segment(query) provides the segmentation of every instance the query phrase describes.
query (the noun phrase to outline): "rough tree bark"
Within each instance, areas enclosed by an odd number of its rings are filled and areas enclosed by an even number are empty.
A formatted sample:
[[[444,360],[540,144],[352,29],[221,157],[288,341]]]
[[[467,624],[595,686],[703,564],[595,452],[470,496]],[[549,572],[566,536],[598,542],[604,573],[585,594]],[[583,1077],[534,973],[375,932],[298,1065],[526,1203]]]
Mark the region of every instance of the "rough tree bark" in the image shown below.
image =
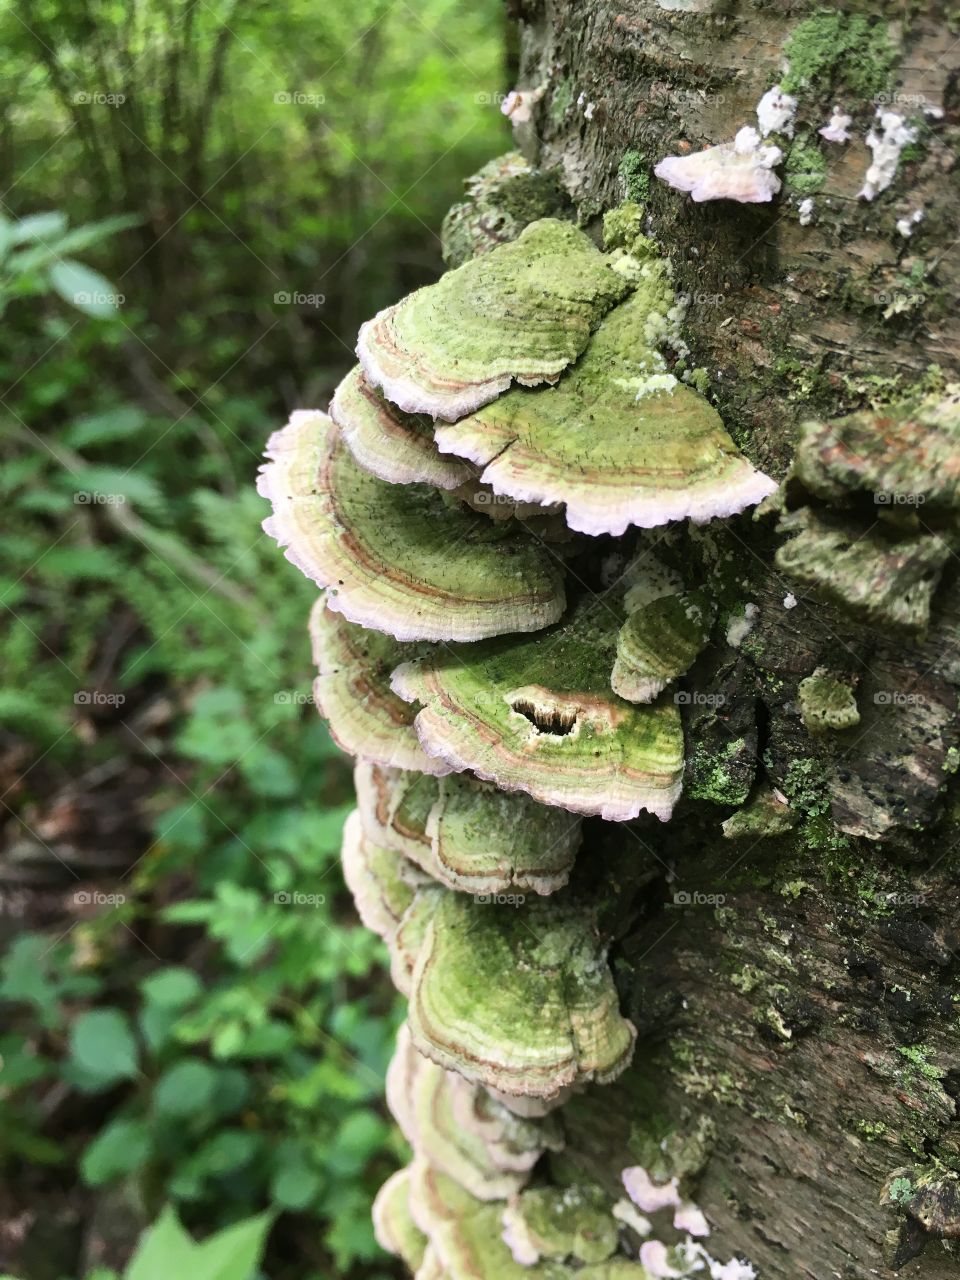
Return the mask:
[[[957,1050],[960,824],[956,790],[958,653],[956,561],[947,567],[922,644],[851,620],[843,611],[816,602],[774,567],[775,522],[741,517],[726,534],[746,600],[759,606],[756,627],[734,657],[694,674],[697,687],[726,693],[722,706],[688,708],[688,795],[670,825],[642,822],[617,828],[619,941],[614,964],[626,1010],[641,1030],[635,1064],[620,1081],[567,1104],[568,1166],[616,1191],[619,1171],[665,1147],[694,1178],[697,1200],[715,1227],[710,1251],[749,1259],[764,1280],[956,1275],[960,1245],[960,1057]],[[687,335],[728,428],[753,462],[780,480],[790,464],[797,426],[806,416],[834,417],[940,384],[955,366],[960,323],[956,310],[958,32],[937,3],[851,5],[837,25],[837,11],[729,0],[513,0],[521,35],[520,88],[546,87],[532,121],[516,130],[528,160],[545,169],[558,166],[584,227],[628,196],[644,197],[650,233],[673,262],[677,288],[688,295]],[[801,99],[783,193],[769,205],[696,204],[651,176],[661,157],[731,139],[782,73],[785,45],[801,64],[823,32],[851,40],[825,72],[822,51]],[[893,185],[872,203],[856,198],[872,156],[863,139],[877,106],[870,101],[871,59],[880,58],[887,105],[920,123],[917,143],[905,151]],[[861,725],[829,739],[808,733],[797,711],[797,683],[825,663],[858,679]],[[787,836],[731,841],[721,838],[720,824],[758,769],[791,800],[801,825]],[[816,134],[838,99],[855,119],[848,145],[819,144]],[[895,225],[922,207],[925,216],[908,238]],[[797,204],[811,195],[814,220],[801,226]]]

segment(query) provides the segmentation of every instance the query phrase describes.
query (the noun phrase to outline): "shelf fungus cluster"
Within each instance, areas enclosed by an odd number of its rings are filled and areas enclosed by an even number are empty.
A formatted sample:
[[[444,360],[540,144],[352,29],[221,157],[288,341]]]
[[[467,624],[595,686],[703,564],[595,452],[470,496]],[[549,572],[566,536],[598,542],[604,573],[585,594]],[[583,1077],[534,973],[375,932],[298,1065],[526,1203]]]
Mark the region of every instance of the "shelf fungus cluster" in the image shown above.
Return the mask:
[[[311,614],[316,703],[338,745],[356,758],[357,808],[344,827],[341,864],[359,915],[389,948],[392,978],[409,1003],[389,1075],[388,1104],[413,1151],[412,1163],[384,1184],[373,1210],[378,1239],[419,1277],[614,1280],[647,1275],[613,1200],[562,1175],[553,1157],[564,1147],[562,1105],[571,1094],[615,1079],[631,1062],[637,1032],[622,1012],[607,955],[614,939],[596,891],[606,823],[670,818],[684,774],[681,714],[671,690],[710,639],[716,612],[710,596],[638,550],[645,529],[736,514],[767,496],[775,486],[737,448],[711,405],[682,375],[681,316],[666,264],[640,230],[640,211],[626,205],[606,219],[604,249],[568,222],[543,217],[482,251],[361,327],[356,365],[336,390],[328,413],[300,411],[269,442],[259,487],[273,509],[264,527],[322,592]]]
[[[794,461],[784,486],[784,512],[779,529],[790,536],[777,553],[777,566],[822,597],[867,622],[906,633],[924,634],[930,621],[931,605],[944,568],[955,553],[960,523],[960,401],[952,397],[903,404],[827,422],[811,421],[803,425]]]

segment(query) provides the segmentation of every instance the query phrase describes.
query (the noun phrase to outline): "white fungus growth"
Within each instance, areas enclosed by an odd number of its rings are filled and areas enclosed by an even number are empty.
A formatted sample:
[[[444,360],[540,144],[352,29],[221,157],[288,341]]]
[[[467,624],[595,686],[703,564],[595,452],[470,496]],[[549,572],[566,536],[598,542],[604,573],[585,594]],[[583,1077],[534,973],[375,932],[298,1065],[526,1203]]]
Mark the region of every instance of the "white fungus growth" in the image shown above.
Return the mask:
[[[629,1227],[639,1236],[644,1237],[650,1234],[652,1226],[648,1218],[644,1217],[628,1199],[622,1197],[613,1205],[612,1216],[620,1222]]]
[[[852,122],[852,117],[844,113],[839,106],[834,106],[831,117],[827,124],[818,130],[819,135],[828,141],[840,144],[848,142],[852,136],[848,130]]]
[[[581,91],[577,98],[576,105],[583,110],[583,113],[586,120],[592,120],[596,107],[595,103],[587,100],[585,91]]]
[[[746,603],[743,616],[735,616],[730,619],[726,633],[726,643],[737,649],[752,631],[759,613],[759,607],[753,603]]]
[[[680,1208],[681,1201],[676,1177],[664,1184],[654,1183],[645,1169],[641,1166],[632,1166],[621,1171],[621,1180],[628,1195],[635,1205],[644,1213],[652,1213],[667,1207]]]
[[[640,385],[635,397],[638,401],[651,394],[662,391],[672,392],[678,384],[678,380],[672,373],[653,373],[640,380]]]
[[[667,156],[654,167],[655,175],[676,189],[689,193],[695,202],[719,199],[729,199],[744,203],[769,202],[781,187],[780,179],[771,171],[783,158],[779,147],[763,144],[758,130],[746,125],[737,134],[733,142],[724,143],[684,156]]]
[[[546,91],[546,86],[542,85],[537,88],[530,90],[522,90],[515,89],[508,93],[501,104],[501,112],[510,118],[512,124],[520,124],[531,121],[533,107],[541,100]]]
[[[913,232],[914,226],[920,223],[924,217],[924,210],[918,209],[912,215],[898,219],[896,226],[898,233],[905,238],[909,238]]]
[[[788,593],[783,600],[783,607],[788,610],[794,609],[798,603],[797,599],[793,593]]]
[[[859,193],[861,198],[871,201],[880,193],[888,188],[896,174],[902,149],[917,138],[917,130],[905,123],[904,118],[895,112],[878,109],[876,123],[865,138],[872,152],[873,160],[867,171],[863,187]]]
[[[684,1202],[675,1211],[673,1222],[675,1229],[682,1231],[691,1236],[700,1237],[706,1237],[710,1235],[710,1227],[703,1213],[694,1203]]]
[[[806,197],[798,204],[799,222],[801,226],[807,226],[813,221],[814,203],[812,197]]]
[[[688,1277],[705,1275],[705,1268],[711,1280],[756,1280],[756,1270],[749,1264],[735,1258],[724,1264],[714,1259],[701,1244],[689,1238],[669,1249],[662,1242],[654,1240],[648,1241],[641,1246],[640,1261],[649,1275],[661,1280],[684,1280]]]
[[[783,92],[779,85],[775,85],[764,94],[757,106],[756,111],[760,134],[764,137],[773,132],[783,133],[786,137],[792,137],[794,132],[793,118],[797,109],[797,99]]]
[[[752,1265],[735,1258],[726,1263],[716,1261],[695,1236],[706,1237],[711,1233],[706,1218],[696,1205],[681,1199],[676,1176],[665,1183],[655,1183],[643,1166],[632,1166],[621,1171],[621,1179],[633,1204],[646,1213],[655,1213],[672,1208],[674,1229],[686,1233],[682,1241],[669,1247],[655,1238],[645,1240],[640,1249],[639,1260],[647,1275],[658,1280],[683,1280],[687,1277],[705,1277],[708,1272],[711,1280],[756,1280],[756,1272]],[[614,1217],[632,1226],[635,1211],[629,1202],[620,1200],[613,1210]],[[641,1218],[640,1236],[648,1236],[653,1228],[646,1218]],[[747,609],[757,612],[756,605],[748,605]]]

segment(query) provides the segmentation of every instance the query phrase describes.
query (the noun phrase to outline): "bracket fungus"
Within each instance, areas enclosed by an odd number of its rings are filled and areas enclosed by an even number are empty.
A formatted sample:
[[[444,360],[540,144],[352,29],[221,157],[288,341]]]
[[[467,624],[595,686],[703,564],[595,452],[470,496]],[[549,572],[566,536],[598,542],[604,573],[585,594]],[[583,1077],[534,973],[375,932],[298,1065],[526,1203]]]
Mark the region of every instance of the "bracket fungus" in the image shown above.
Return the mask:
[[[391,978],[398,991],[405,996],[410,996],[414,971],[431,919],[448,891],[435,884],[428,884],[418,888],[411,904],[402,917],[390,945]]]
[[[492,159],[465,182],[465,197],[448,211],[441,228],[442,256],[447,267],[458,267],[469,259],[491,251],[500,244],[516,239],[526,225],[545,217],[573,215],[570,199],[563,186],[559,168],[544,171],[532,168],[517,150]]]
[[[418,1159],[412,1163],[410,1185],[410,1205],[415,1221],[427,1237],[443,1269],[440,1274],[455,1280],[564,1280],[572,1274],[564,1267],[558,1270],[528,1269],[517,1263],[500,1237],[501,1205],[480,1200],[426,1162]]]
[[[832,421],[811,420],[802,424],[796,455],[787,480],[788,491],[798,485],[814,496],[828,502],[843,505],[869,495],[877,508],[896,507],[942,516],[960,516],[960,399],[947,398],[860,412]]]
[[[615,1079],[631,1060],[636,1032],[620,1014],[613,979],[587,913],[573,904],[535,898],[508,911],[452,893],[441,900],[430,922],[414,970],[408,1017],[413,1043],[419,1051],[442,1066],[507,1095],[554,1100],[568,1085]]]
[[[390,945],[404,915],[413,902],[416,889],[403,872],[403,859],[395,852],[372,840],[363,827],[358,810],[348,816],[344,827],[341,850],[341,863],[345,880],[363,924]]]
[[[619,892],[609,831],[582,818],[668,820],[685,776],[683,730],[676,701],[659,695],[694,662],[712,630],[710,598],[651,560],[649,538],[608,546],[595,539],[679,521],[736,515],[775,488],[739,450],[692,375],[674,363],[688,356],[669,265],[644,233],[644,210],[629,201],[604,219],[605,252],[570,222],[540,217],[531,208],[573,216],[557,174],[536,174],[517,155],[490,165],[449,229],[465,262],[363,325],[357,347],[360,362],[336,387],[329,413],[297,412],[269,441],[259,490],[274,511],[263,526],[324,593],[311,612],[316,701],[334,739],[356,759],[357,808],[343,827],[343,874],[363,922],[386,942],[395,986],[409,998],[406,1024],[388,1073],[388,1104],[414,1150],[410,1167],[386,1182],[373,1207],[378,1242],[424,1280],[641,1280],[649,1274],[619,1250],[621,1220],[603,1192],[558,1184],[569,1178],[559,1108],[587,1086],[614,1080],[632,1061],[637,1031],[623,1014],[607,957],[616,912],[589,887],[595,869],[572,874],[585,829],[609,834],[590,845],[596,867],[596,879]],[[771,168],[779,157],[753,130],[686,162],[694,198],[769,199],[780,185]],[[535,199],[501,219],[486,201],[530,185]],[[702,1215],[677,1201],[677,1229],[697,1235]],[[790,107],[789,99],[766,101],[766,120]],[[668,555],[679,559],[684,534],[668,537]]]
[[[496,1163],[488,1146],[476,1132],[460,1125],[455,1110],[456,1077],[419,1053],[413,1046],[406,1028],[401,1028],[394,1055],[387,1073],[387,1100],[391,1112],[417,1157],[448,1176],[477,1198],[485,1201],[505,1199],[520,1190],[528,1179],[529,1169],[505,1170]]]
[[[960,498],[960,400],[952,397],[908,402],[831,421],[811,421],[803,424],[795,457],[783,487],[786,515],[780,520],[779,531],[796,536],[777,551],[776,564],[826,598],[869,622],[922,633],[929,623],[931,601],[957,537]]]
[[[798,702],[803,723],[811,732],[840,731],[856,726],[861,722],[854,692],[849,683],[839,678],[824,667],[818,667],[811,675],[800,681],[798,688]]]
[[[459,1124],[482,1139],[496,1168],[506,1171],[529,1173],[544,1151],[560,1152],[565,1144],[563,1130],[557,1116],[548,1110],[542,1116],[520,1116],[486,1088],[468,1081],[454,1073],[448,1073],[451,1081],[455,1116]]]
[[[442,455],[435,445],[433,420],[422,415],[406,414],[388,401],[367,381],[358,365],[338,385],[330,405],[330,416],[340,429],[345,443],[361,467],[383,480],[397,484],[425,483],[444,490],[454,490],[472,480],[476,470],[467,463]]]
[[[439,785],[439,795],[425,823],[438,880],[452,888],[482,894],[495,894],[517,889],[547,895],[566,885],[581,839],[581,820],[562,809],[540,805],[522,793],[506,793],[465,774],[446,776]]]
[[[285,548],[286,557],[327,591],[327,605],[357,624],[383,631],[400,640],[472,640],[510,632],[535,630],[557,620],[564,608],[563,575],[555,556],[522,530],[507,529],[445,504],[440,494],[424,485],[390,485],[358,466],[329,418],[319,412],[296,412],[287,427],[272,436],[267,447],[268,464],[261,470],[258,489],[274,506],[263,528]]]
[[[353,773],[359,811],[365,828],[373,838],[416,864],[431,878],[437,879],[435,864],[426,830],[426,819],[438,795],[438,779],[418,772],[382,768],[359,761]]]
[[[382,1185],[374,1201],[372,1213],[375,1236],[379,1245],[388,1253],[401,1259],[411,1272],[417,1272],[423,1262],[428,1240],[413,1221],[409,1206],[410,1186],[410,1168],[400,1168]]]
[[[744,126],[732,142],[722,143],[682,156],[667,156],[654,167],[654,174],[674,188],[690,194],[694,202],[727,199],[743,203],[767,203],[781,190],[781,180],[772,170],[783,158],[780,147],[763,143],[757,130],[750,126]]]
[[[817,591],[823,598],[873,623],[922,632],[929,623],[931,601],[942,571],[953,552],[944,536],[922,532],[899,532],[880,525],[863,529],[840,513],[821,512],[805,506],[781,519],[778,530],[795,535],[778,549],[775,560],[778,568]]]
[[[611,685],[616,693],[632,702],[645,703],[656,697],[667,685],[687,671],[708,641],[714,614],[714,604],[704,592],[695,591],[663,595],[645,602],[631,612],[618,634],[616,659],[611,676]]]
[[[450,770],[446,763],[428,755],[419,744],[414,726],[415,711],[390,688],[390,675],[397,665],[422,650],[414,646],[404,646],[383,633],[358,626],[329,609],[322,595],[311,609],[309,628],[313,658],[319,672],[313,686],[314,703],[327,721],[331,735],[343,750],[365,761],[385,766],[436,774]]]
[[[563,1261],[567,1259],[582,1263],[602,1263],[616,1252],[618,1244],[618,1228],[607,1197],[599,1188],[571,1185],[564,1187],[538,1187],[523,1191],[509,1203],[503,1214],[504,1238],[516,1260],[528,1266],[536,1264],[542,1257]]]
[[[429,659],[402,664],[394,674],[393,686],[402,698],[423,704],[414,722],[424,749],[461,771],[467,769],[505,790],[523,790],[541,803],[617,821],[632,819],[645,809],[666,821],[680,793],[683,768],[683,737],[678,709],[672,704],[638,707],[614,695],[609,684],[622,617],[600,597],[581,601],[565,622],[533,639],[513,638],[470,647],[446,646]]]
[[[551,390],[514,389],[472,415],[437,429],[437,446],[483,467],[481,479],[496,492],[524,502],[565,505],[569,527],[591,535],[624,533],[629,524],[651,527],[686,518],[699,522],[740,512],[773,492],[777,486],[740,453],[715,410],[701,394],[669,375],[669,388],[643,393],[649,373],[664,364],[655,346],[675,302],[666,274],[649,266],[634,295],[610,312],[597,329],[580,361]]]
[[[458,775],[442,782],[417,772],[384,769],[359,762],[354,777],[361,818],[372,839],[410,860],[436,881],[449,889],[489,895],[518,890],[548,895],[567,884],[581,838],[580,820],[564,810],[540,805],[521,793],[504,793],[468,775]]]
[[[401,409],[453,421],[495,398],[515,381],[528,386],[554,381],[579,356],[603,314],[628,291],[629,286],[582,231],[557,219],[542,219],[527,226],[518,238],[462,265],[380,313],[361,327],[356,351],[367,379]]]

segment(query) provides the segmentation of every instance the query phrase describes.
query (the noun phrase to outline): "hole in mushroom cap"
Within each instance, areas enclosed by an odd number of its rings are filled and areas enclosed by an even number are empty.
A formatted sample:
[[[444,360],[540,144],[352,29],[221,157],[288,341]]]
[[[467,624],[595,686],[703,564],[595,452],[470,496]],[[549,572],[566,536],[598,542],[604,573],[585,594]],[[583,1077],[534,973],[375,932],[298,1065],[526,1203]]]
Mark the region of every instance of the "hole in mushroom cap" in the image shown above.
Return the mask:
[[[537,704],[518,694],[507,699],[511,709],[526,718],[538,733],[559,736],[568,736],[576,727],[578,716],[576,710],[542,704]]]

